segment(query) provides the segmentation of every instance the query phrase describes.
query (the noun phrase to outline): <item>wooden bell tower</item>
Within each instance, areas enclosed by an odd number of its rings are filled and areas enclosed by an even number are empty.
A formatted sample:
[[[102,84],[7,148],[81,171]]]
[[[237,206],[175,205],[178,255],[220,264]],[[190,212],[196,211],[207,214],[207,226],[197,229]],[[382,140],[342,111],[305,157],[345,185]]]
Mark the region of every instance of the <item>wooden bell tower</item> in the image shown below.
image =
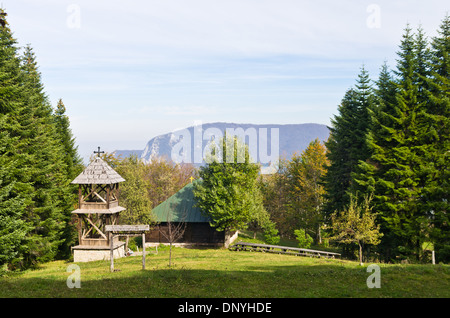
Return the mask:
[[[119,183],[126,181],[103,160],[99,157],[101,152],[99,147],[98,151],[93,151],[98,155],[79,176],[78,176],[70,183],[79,185],[78,192],[78,208],[71,213],[78,215],[78,237],[79,245],[73,247],[74,255],[74,262],[79,262],[97,260],[109,259],[110,251],[110,241],[105,229],[105,225],[118,225],[119,213],[126,208],[119,206],[118,195]],[[113,242],[114,256],[115,258],[124,256],[124,243],[117,240]]]

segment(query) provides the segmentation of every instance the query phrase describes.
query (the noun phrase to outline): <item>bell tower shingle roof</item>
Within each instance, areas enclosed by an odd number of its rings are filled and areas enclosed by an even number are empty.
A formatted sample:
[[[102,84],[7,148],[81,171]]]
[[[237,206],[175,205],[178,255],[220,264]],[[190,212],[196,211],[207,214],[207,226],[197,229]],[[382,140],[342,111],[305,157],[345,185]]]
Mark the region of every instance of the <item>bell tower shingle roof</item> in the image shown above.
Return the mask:
[[[103,160],[99,157],[96,157],[95,160],[90,163],[86,169],[71,182],[73,184],[113,184],[126,181],[123,178]]]

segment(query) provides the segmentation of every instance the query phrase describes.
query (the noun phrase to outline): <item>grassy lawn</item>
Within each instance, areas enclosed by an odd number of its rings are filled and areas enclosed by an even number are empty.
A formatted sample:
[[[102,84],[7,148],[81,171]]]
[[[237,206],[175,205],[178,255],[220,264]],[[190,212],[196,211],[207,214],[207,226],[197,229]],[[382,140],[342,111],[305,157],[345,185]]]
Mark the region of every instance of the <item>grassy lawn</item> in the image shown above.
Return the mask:
[[[274,298],[305,297],[354,297],[358,298],[371,297],[450,297],[450,265],[397,265],[379,264],[381,271],[381,288],[367,288],[366,281],[371,273],[366,272],[368,263],[362,267],[356,262],[250,252],[237,252],[224,249],[197,249],[175,248],[173,252],[173,266],[169,269],[168,261],[169,252],[167,246],[158,249],[158,254],[147,255],[147,269],[142,271],[142,260],[140,256],[123,258],[115,261],[115,268],[120,271],[109,273],[109,261],[100,261],[78,264],[80,268],[81,288],[68,288],[66,282],[71,272],[67,272],[67,267],[72,263],[61,261],[52,262],[42,265],[38,270],[29,270],[22,273],[12,273],[0,278],[0,297],[169,297],[203,298],[242,297]]]

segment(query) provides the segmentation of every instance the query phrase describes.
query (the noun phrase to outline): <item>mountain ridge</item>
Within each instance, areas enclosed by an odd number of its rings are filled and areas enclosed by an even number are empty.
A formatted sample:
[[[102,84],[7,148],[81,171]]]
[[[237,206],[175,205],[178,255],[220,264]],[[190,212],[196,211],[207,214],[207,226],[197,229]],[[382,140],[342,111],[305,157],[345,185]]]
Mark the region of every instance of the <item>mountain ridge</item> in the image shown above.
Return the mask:
[[[183,158],[184,162],[190,162],[198,166],[204,164],[204,161],[199,162],[198,150],[201,155],[205,151],[208,141],[212,138],[220,137],[227,131],[239,135],[245,138],[246,142],[253,151],[258,154],[256,161],[262,163],[263,165],[268,164],[263,159],[274,155],[273,146],[278,147],[278,155],[282,157],[290,158],[295,152],[300,153],[305,149],[311,141],[317,138],[322,142],[327,141],[329,134],[329,129],[326,125],[314,123],[292,124],[242,124],[223,122],[215,122],[195,125],[156,136],[150,139],[143,150],[114,150],[116,156],[128,157],[134,153],[139,158],[147,162],[151,161],[154,157],[167,157],[167,159],[178,159]],[[278,133],[278,144],[276,141]],[[274,158],[270,158],[273,163]]]

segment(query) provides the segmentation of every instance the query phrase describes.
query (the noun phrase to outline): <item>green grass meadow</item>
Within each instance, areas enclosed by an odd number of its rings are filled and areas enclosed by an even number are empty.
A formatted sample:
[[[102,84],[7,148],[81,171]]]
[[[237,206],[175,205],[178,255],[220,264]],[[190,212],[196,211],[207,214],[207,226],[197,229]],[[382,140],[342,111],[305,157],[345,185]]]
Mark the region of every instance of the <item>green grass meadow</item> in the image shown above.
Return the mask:
[[[450,298],[450,265],[404,265],[380,264],[380,288],[368,288],[366,281],[372,273],[367,272],[368,263],[361,267],[357,262],[335,259],[324,259],[254,252],[232,251],[225,249],[203,249],[173,248],[173,266],[168,268],[169,247],[161,247],[156,254],[148,254],[146,258],[146,270],[142,270],[142,256],[133,256],[115,260],[115,267],[118,271],[110,273],[108,260],[77,264],[80,269],[80,288],[69,288],[66,281],[75,273],[66,269],[74,262],[56,261],[41,265],[38,269],[17,273],[10,272],[0,278],[0,297],[20,297],[67,298],[76,297],[91,298],[142,297],[165,298],[295,298],[332,298],[336,297],[367,298],[389,297],[396,298]],[[156,253],[154,248],[148,252]]]

